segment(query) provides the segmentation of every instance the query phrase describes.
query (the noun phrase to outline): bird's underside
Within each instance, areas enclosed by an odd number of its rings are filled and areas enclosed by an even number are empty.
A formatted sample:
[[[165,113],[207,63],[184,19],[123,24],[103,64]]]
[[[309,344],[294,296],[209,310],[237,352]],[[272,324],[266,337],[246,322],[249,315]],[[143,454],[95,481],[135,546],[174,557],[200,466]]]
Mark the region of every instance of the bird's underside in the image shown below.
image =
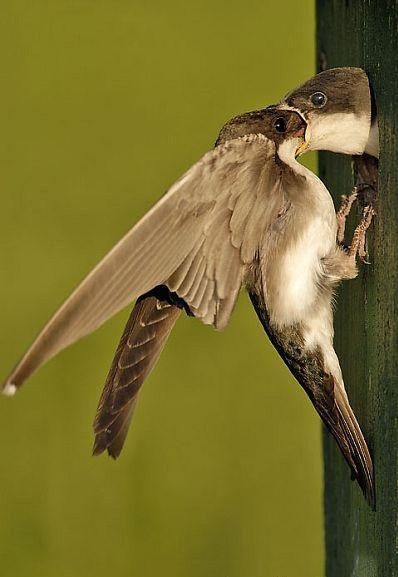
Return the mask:
[[[368,502],[373,506],[375,501],[373,466],[367,445],[344,390],[336,382],[331,374],[325,370],[321,351],[313,350],[309,351],[305,348],[302,336],[297,325],[278,330],[272,326],[263,301],[257,292],[250,290],[249,295],[257,315],[270,340],[292,373],[305,391],[327,428],[333,435],[344,457],[351,469],[353,478],[357,480]]]

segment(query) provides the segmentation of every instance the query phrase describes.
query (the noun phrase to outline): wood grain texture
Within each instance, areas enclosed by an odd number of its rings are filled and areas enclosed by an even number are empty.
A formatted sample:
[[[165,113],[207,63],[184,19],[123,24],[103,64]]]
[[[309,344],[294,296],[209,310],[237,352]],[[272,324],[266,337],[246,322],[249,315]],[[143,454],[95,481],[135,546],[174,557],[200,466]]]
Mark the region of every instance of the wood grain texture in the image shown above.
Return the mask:
[[[374,457],[376,480],[376,512],[371,511],[357,487],[349,480],[345,465],[329,435],[324,437],[325,471],[326,577],[398,577],[398,571],[398,323],[398,153],[396,136],[398,125],[398,4],[395,0],[352,1],[345,0],[317,0],[318,65],[324,67],[351,65],[363,67],[369,75],[376,99],[380,131],[381,150],[379,172],[379,189],[376,220],[370,235],[369,250],[371,265],[363,267],[359,279],[344,284],[339,296],[336,317],[336,348],[340,358],[350,399],[360,421]],[[353,181],[350,159],[323,153],[320,158],[320,175],[336,198],[350,190]],[[357,215],[351,215],[351,227]]]

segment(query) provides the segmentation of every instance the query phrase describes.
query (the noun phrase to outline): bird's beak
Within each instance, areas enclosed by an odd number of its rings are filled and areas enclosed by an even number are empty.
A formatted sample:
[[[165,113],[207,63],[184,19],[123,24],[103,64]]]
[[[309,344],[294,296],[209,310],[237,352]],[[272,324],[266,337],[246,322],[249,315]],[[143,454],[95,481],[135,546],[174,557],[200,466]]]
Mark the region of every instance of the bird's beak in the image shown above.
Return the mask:
[[[310,134],[310,130],[308,125],[307,124],[304,135],[302,132],[303,129],[300,129],[300,131],[298,131],[297,136],[304,136],[304,140],[297,149],[296,152],[296,157],[299,156],[305,152],[309,148]]]
[[[296,157],[301,155],[302,154],[306,151],[308,147],[308,143],[305,141],[297,148],[296,153]]]

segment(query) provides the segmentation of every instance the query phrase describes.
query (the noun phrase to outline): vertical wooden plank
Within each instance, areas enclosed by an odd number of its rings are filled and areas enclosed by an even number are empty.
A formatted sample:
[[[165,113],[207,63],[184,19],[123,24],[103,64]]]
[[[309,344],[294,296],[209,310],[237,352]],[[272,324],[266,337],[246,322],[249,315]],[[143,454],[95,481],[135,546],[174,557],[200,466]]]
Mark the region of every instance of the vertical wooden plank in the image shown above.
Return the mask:
[[[376,221],[370,239],[370,265],[362,268],[360,278],[345,284],[339,294],[336,318],[336,346],[342,365],[349,396],[375,458],[377,512],[372,512],[355,484],[350,482],[346,467],[329,435],[324,438],[325,476],[326,571],[327,577],[398,577],[398,279],[398,150],[397,145],[398,113],[398,3],[394,0],[317,0],[317,15],[318,64],[328,67],[350,65],[363,67],[369,75],[376,98],[380,131],[381,150],[379,172],[379,190]],[[320,175],[337,198],[351,189],[352,183],[351,160],[335,155],[325,153],[320,156]]]

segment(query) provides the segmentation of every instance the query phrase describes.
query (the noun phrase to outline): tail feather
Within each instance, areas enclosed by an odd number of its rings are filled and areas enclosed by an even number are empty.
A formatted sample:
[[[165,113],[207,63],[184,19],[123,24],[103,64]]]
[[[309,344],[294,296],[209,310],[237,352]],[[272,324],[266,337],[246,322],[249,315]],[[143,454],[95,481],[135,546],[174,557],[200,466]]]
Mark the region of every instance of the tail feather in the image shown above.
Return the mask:
[[[354,476],[360,486],[365,497],[371,506],[375,508],[375,498],[374,475],[373,464],[368,447],[356,418],[345,394],[337,386],[335,390],[335,395],[339,426],[335,433],[332,431],[339,445],[339,428],[342,433],[343,438],[347,440],[348,450],[342,451],[345,458],[350,466]]]

